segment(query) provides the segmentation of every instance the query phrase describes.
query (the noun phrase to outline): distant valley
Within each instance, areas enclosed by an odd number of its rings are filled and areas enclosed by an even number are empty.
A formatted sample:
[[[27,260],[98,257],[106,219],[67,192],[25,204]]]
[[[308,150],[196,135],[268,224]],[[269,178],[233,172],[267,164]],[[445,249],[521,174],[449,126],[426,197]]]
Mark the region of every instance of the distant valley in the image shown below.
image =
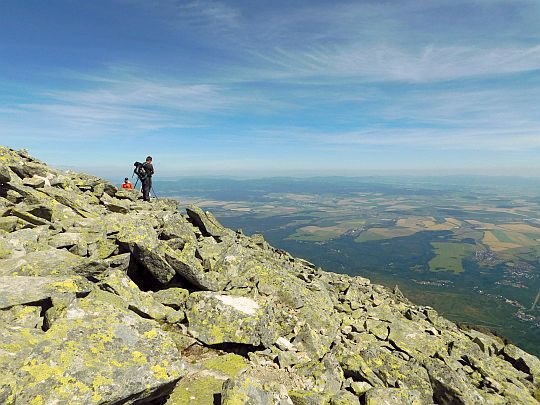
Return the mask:
[[[311,261],[327,270],[367,277],[378,283],[392,287],[396,285],[414,302],[431,306],[453,320],[499,333],[533,353],[540,355],[540,181],[532,179],[444,177],[440,178],[368,178],[323,177],[303,179],[281,178],[254,180],[208,179],[188,178],[154,182],[157,195],[177,198],[181,205],[195,203],[213,212],[224,225],[235,229],[240,228],[247,234],[262,233],[270,243]]]

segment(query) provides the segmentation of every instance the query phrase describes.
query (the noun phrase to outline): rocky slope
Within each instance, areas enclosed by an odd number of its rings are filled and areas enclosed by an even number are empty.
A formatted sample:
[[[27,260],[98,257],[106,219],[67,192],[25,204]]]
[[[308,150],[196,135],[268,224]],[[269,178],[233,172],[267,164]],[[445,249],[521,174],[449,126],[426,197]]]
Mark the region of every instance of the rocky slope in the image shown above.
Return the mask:
[[[57,171],[24,153],[0,147],[0,402],[4,404],[282,404],[537,404],[540,397],[540,360],[497,337],[471,330],[463,330],[428,307],[412,305],[397,289],[390,291],[363,278],[325,272],[308,262],[268,245],[260,234],[249,237],[221,226],[212,215],[192,205],[180,214],[175,201],[141,202],[137,191],[120,190],[99,178],[77,173]]]

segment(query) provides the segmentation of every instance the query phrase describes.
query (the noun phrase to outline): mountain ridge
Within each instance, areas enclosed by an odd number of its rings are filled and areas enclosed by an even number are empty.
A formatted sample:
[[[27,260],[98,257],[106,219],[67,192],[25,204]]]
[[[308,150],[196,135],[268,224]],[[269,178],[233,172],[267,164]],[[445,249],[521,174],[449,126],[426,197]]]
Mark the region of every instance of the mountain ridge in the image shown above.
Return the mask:
[[[190,205],[183,214],[177,210],[178,201],[161,199],[148,203],[141,201],[139,191],[120,190],[98,177],[52,169],[26,152],[0,147],[0,330],[0,402],[8,404],[52,404],[63,403],[104,404],[143,403],[152,404],[371,404],[538,403],[540,396],[540,360],[496,336],[473,330],[465,330],[440,316],[430,307],[413,305],[399,291],[372,284],[368,279],[327,272],[268,244],[262,235],[248,235],[223,227],[211,213]]]

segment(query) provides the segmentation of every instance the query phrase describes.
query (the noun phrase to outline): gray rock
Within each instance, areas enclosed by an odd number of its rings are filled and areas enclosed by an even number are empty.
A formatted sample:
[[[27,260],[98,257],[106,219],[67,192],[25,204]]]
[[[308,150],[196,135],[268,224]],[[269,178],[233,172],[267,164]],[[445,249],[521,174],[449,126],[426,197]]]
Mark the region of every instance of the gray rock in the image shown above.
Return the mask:
[[[69,232],[64,232],[66,233],[61,233],[54,235],[50,238],[48,242],[50,246],[57,248],[70,247],[81,243],[83,239],[81,234],[77,233]]]
[[[128,190],[130,189],[119,189],[117,190],[116,190],[114,195],[117,199],[124,200],[137,201],[142,195],[139,190],[134,189]]]
[[[422,399],[420,394],[418,391],[399,388],[375,388],[370,390],[366,393],[365,400],[366,405],[422,405],[426,403]]]
[[[126,302],[128,307],[132,310],[146,318],[149,318],[170,323],[176,323],[184,320],[184,313],[175,310],[162,304],[154,299],[154,295],[150,292],[143,292],[137,286],[123,271],[116,269],[111,269],[106,276],[101,279],[99,286],[101,289],[115,294],[119,296]]]
[[[178,310],[185,307],[185,304],[189,295],[189,291],[185,289],[172,287],[174,288],[165,289],[153,293],[154,299],[162,304],[173,308]]]
[[[360,405],[360,401],[358,397],[349,391],[343,390],[341,391],[340,391],[336,394],[330,399],[330,405]]]
[[[120,199],[113,197],[109,196],[107,193],[103,193],[100,200],[107,209],[112,212],[120,213],[125,214],[130,211],[130,205],[129,201]]]
[[[76,276],[66,277],[39,277],[17,276],[0,276],[0,309],[10,308],[17,305],[21,305],[42,302],[55,296],[67,293],[73,294],[80,293],[87,293],[92,290],[91,283],[84,279]]]
[[[172,255],[173,253],[168,251],[168,246],[163,242],[159,242],[154,246],[142,243],[136,243],[133,248],[132,253],[139,263],[143,266],[154,276],[156,280],[163,284],[166,284],[172,280],[176,273],[175,269],[168,263],[166,255]]]
[[[188,215],[197,227],[202,231],[203,235],[208,236],[212,236],[219,237],[223,236],[234,233],[232,231],[224,227],[219,222],[211,213],[204,211],[198,207],[193,205],[189,205],[186,209]]]
[[[514,365],[514,367],[532,376],[533,382],[540,386],[540,360],[535,356],[529,354],[515,346],[510,344],[503,347],[503,353],[505,357],[508,361]]]
[[[297,390],[293,390],[289,391],[289,395],[294,405],[328,405],[330,400],[330,395],[322,393],[311,391]]]
[[[52,249],[33,252],[31,252],[22,257],[0,260],[0,276],[12,276],[16,275],[27,276],[68,276],[78,272],[84,268],[84,264],[87,263],[84,259],[65,250]]]
[[[66,317],[57,321],[47,332],[27,356],[12,360],[19,363],[16,391],[17,402],[30,403],[38,398],[44,403],[83,403],[87,404],[148,402],[170,390],[185,373],[185,366],[181,361],[173,341],[162,331],[156,322],[141,318],[133,312],[118,306],[108,293],[92,294],[86,298],[76,301],[67,308]]]
[[[47,182],[50,187],[50,183],[49,183],[46,178],[40,176],[34,175],[33,177],[29,178],[24,178],[23,180],[23,184],[34,188],[40,188],[44,187]]]
[[[16,230],[18,222],[18,218],[13,216],[10,216],[6,217],[0,217],[0,230],[2,230],[8,232],[12,232]]]
[[[270,404],[283,405],[294,405],[287,393],[286,389],[283,385],[273,384],[265,384],[246,374],[241,375],[241,376],[227,380],[223,385],[222,394],[221,405],[234,405],[239,404],[262,405]]]
[[[478,403],[483,403],[483,398],[475,388],[472,383],[468,381],[461,375],[447,366],[441,361],[437,359],[426,359],[424,363],[430,378],[434,393],[434,398],[438,404],[452,404],[457,403],[461,404]]]
[[[41,218],[38,217],[28,212],[20,210],[16,208],[11,208],[8,215],[10,215],[18,218],[24,221],[30,225],[35,225],[33,226],[42,225],[50,225],[50,222]]]
[[[163,219],[164,224],[163,228],[161,232],[160,238],[168,240],[171,239],[181,239],[184,243],[188,242],[195,243],[196,241],[195,228],[186,220],[178,213],[172,213],[166,215]]]
[[[11,175],[10,170],[8,166],[2,163],[0,163],[0,184],[3,183],[9,183],[11,180]]]
[[[191,294],[188,299],[186,313],[189,324],[189,330],[192,335],[206,344],[212,345],[223,343],[236,343],[268,347],[275,342],[278,338],[274,321],[274,308],[265,301],[236,296],[219,294],[208,292],[197,292]]]

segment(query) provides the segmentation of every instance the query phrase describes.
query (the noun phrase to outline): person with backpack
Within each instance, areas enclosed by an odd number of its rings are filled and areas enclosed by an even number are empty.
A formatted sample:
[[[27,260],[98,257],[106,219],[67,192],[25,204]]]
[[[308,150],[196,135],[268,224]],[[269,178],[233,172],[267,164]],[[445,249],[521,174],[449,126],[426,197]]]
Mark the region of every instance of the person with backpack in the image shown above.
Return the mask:
[[[152,162],[152,156],[147,156],[144,164],[143,162],[143,167],[146,173],[145,179],[141,179],[142,183],[142,187],[143,199],[145,201],[150,201],[150,191],[152,187],[152,177],[154,173],[154,170]]]
[[[154,168],[152,162],[152,157],[148,155],[144,163],[135,162],[134,167],[135,165],[135,172],[141,181],[142,185],[143,201],[150,201],[150,191],[152,187],[152,177],[154,173]]]

